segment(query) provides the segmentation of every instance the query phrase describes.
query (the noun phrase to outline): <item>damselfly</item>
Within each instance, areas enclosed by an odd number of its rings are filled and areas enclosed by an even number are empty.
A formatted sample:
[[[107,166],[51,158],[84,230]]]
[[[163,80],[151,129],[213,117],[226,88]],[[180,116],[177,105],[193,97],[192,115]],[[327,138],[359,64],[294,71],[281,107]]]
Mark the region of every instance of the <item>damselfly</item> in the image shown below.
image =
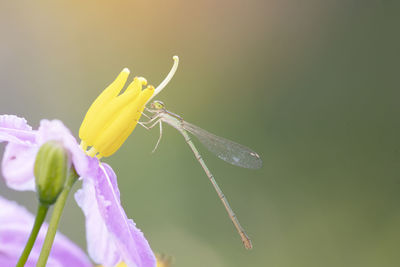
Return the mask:
[[[218,195],[226,209],[246,248],[251,250],[252,246],[251,241],[240,224],[235,214],[231,208],[225,196],[215,180],[214,176],[211,173],[191,139],[189,133],[198,138],[199,141],[210,151],[223,160],[234,165],[246,168],[257,169],[263,165],[259,155],[252,150],[244,146],[221,137],[219,137],[185,121],[178,115],[171,112],[165,109],[165,105],[160,101],[155,101],[151,103],[151,109],[147,109],[147,111],[155,115],[148,121],[139,123],[148,130],[159,124],[160,128],[160,136],[153,151],[153,153],[158,146],[162,136],[162,122],[165,122],[178,130],[183,136],[186,142],[190,147],[215,189]],[[146,126],[146,124],[151,124],[150,126]]]

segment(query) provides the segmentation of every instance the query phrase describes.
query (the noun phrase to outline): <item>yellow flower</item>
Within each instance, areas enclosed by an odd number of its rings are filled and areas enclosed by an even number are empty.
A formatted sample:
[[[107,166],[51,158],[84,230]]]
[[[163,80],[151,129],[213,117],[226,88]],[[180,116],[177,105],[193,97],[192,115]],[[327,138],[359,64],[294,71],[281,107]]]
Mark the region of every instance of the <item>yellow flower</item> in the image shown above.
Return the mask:
[[[116,79],[98,96],[89,109],[81,125],[79,132],[79,136],[82,141],[81,144],[82,149],[91,157],[97,156],[99,158],[109,156],[116,152],[125,141],[134,129],[141,116],[147,102],[164,88],[176,71],[178,63],[178,57],[174,55],[174,64],[170,72],[162,83],[155,89],[150,85],[143,90],[143,86],[147,85],[146,79],[142,77],[135,77],[122,94],[121,92],[126,83],[130,72],[127,68],[123,69]],[[87,151],[88,147],[92,148]]]

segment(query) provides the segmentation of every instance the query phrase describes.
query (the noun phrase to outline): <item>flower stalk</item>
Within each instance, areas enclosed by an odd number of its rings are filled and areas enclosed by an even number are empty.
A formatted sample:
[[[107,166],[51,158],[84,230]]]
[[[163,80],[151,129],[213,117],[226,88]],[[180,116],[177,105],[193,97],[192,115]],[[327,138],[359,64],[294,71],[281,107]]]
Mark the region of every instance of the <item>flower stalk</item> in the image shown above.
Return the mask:
[[[60,219],[64,208],[66,203],[67,198],[73,185],[79,177],[76,172],[74,168],[71,168],[66,182],[63,189],[58,198],[54,206],[53,212],[50,220],[48,229],[43,245],[36,267],[45,267],[52,247],[57,230]]]
[[[40,203],[39,204],[36,216],[33,227],[28,240],[24,249],[20,257],[16,266],[17,267],[23,267],[27,261],[29,257],[29,255],[33,247],[41,227],[44,221],[48,211],[49,207],[50,206]]]

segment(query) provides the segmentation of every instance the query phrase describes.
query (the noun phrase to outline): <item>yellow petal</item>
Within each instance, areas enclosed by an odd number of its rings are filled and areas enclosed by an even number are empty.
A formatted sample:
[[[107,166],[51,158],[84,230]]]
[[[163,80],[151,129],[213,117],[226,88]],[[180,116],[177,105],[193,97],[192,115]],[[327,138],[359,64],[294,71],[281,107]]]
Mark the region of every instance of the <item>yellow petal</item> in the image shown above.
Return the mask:
[[[89,140],[88,145],[93,145],[98,136],[102,134],[103,130],[107,128],[115,119],[115,118],[119,116],[119,113],[123,112],[124,108],[132,103],[138,95],[138,93],[132,90],[129,92],[125,92],[117,97],[113,99],[98,112],[97,116],[93,118],[88,128],[89,128],[86,134],[86,139]]]
[[[145,78],[141,77],[135,77],[133,81],[127,88],[125,92],[129,92],[133,90],[134,91],[138,94],[139,94],[142,89],[142,86],[146,86],[147,84],[147,80]]]
[[[103,129],[94,142],[93,145],[102,156],[106,157],[111,155],[116,152],[125,141],[135,128],[137,123],[140,118],[146,102],[151,96],[154,92],[154,87],[150,86],[142,91],[136,99],[130,104],[126,106],[119,112],[116,115],[109,123],[106,128]]]
[[[93,120],[97,117],[106,104],[119,94],[126,82],[130,72],[126,67],[109,86],[101,93],[93,103],[89,109],[82,123],[79,131],[79,135],[80,139],[84,140],[88,140],[88,133],[90,133],[90,125]],[[87,143],[90,145],[90,142]]]

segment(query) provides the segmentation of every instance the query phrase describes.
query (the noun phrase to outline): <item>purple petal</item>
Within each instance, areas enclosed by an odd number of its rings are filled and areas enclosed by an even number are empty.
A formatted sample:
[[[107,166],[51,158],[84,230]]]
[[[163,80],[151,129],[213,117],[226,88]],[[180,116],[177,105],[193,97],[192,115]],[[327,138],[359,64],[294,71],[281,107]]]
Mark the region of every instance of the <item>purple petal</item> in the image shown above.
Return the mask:
[[[91,176],[85,179],[83,187],[75,196],[78,205],[82,208],[87,219],[87,239],[89,254],[96,262],[109,266],[115,265],[120,260],[124,261],[128,266],[135,266],[139,267],[156,266],[156,259],[149,245],[142,232],[136,228],[135,224],[132,220],[128,219],[121,205],[118,187],[115,174],[108,164],[90,166],[93,172]]]
[[[17,116],[13,115],[0,115],[0,127],[23,130],[30,131],[32,130],[32,126],[28,125],[26,120]]]
[[[27,210],[13,202],[12,202],[0,197],[0,266],[5,267],[15,266],[29,236],[34,219],[33,215],[28,212]],[[55,239],[49,258],[47,266],[56,267],[68,267],[72,266],[83,267],[92,267],[91,263],[83,251],[60,233],[57,233]],[[47,224],[44,224],[39,234],[27,263],[25,266],[35,266],[47,231]]]
[[[75,198],[78,204],[82,209],[86,218],[86,227],[87,249],[90,256],[94,262],[103,264],[105,266],[115,266],[120,260],[120,256],[115,244],[113,235],[109,232],[104,220],[101,215],[99,209],[96,197],[94,182],[92,179],[84,179],[82,189],[78,190],[75,196]]]
[[[0,142],[10,142],[22,144],[29,144],[33,142],[36,134],[32,130],[31,126],[29,126],[24,118],[21,118],[14,115],[0,115]]]
[[[24,191],[25,190],[35,190],[35,182],[33,172],[35,159],[38,148],[37,146],[29,146],[23,145],[16,143],[10,143],[6,146],[2,162],[2,172],[5,179],[6,184],[12,189]]]
[[[2,173],[8,186],[16,190],[34,190],[33,167],[34,158],[36,154],[37,148],[36,144],[34,143],[35,139],[35,133],[25,120],[14,115],[0,115],[0,142],[10,142],[6,147],[2,163]]]
[[[61,121],[57,120],[51,120],[53,121],[46,120],[42,120],[36,136],[36,142],[40,145],[48,141],[52,140],[59,141],[69,151],[72,161],[77,172],[80,176],[84,176],[88,170],[88,158],[89,158],[79,146],[76,140],[69,130]]]
[[[8,141],[2,163],[2,173],[8,186],[16,190],[35,190],[33,170],[36,154],[39,146],[48,141],[53,140],[61,142],[68,151],[71,159],[77,172],[80,176],[85,176],[88,169],[88,157],[80,148],[74,137],[61,121],[57,120],[50,121],[48,120],[42,120],[38,131],[32,131],[30,126],[26,123],[25,119],[12,115],[4,115],[0,117],[0,141]]]

